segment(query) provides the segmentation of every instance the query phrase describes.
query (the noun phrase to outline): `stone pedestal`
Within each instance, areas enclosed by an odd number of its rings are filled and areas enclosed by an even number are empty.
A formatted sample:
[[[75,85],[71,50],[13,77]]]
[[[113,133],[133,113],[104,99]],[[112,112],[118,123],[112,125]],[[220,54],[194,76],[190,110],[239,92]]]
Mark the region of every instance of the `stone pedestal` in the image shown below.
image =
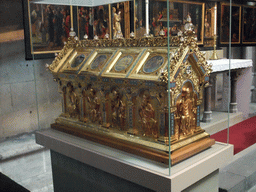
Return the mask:
[[[109,147],[83,139],[61,132],[50,129],[42,131],[36,133],[36,142],[50,149],[52,163],[54,191],[59,191],[63,192],[68,191],[119,191],[157,191],[161,192],[174,191],[197,191],[218,192],[219,168],[226,162],[232,158],[233,154],[233,146],[228,144],[218,143],[196,155],[171,167],[169,173],[169,166],[162,164],[143,158]]]
[[[212,111],[205,111],[204,110],[203,117],[202,121],[207,123],[210,122],[211,122],[212,118]]]
[[[238,111],[237,107],[237,103],[230,103],[230,111],[228,112],[233,113],[237,113]]]

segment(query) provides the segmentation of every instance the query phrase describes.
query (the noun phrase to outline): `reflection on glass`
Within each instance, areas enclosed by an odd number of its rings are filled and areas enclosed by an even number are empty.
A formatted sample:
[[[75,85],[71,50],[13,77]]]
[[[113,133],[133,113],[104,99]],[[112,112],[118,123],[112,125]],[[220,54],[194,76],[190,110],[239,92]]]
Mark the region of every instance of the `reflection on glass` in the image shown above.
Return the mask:
[[[72,68],[74,68],[78,66],[84,61],[85,57],[85,55],[83,54],[81,54],[77,56],[74,60],[71,65]]]
[[[199,42],[202,43],[203,39],[204,18],[202,18],[202,14],[204,9],[204,3],[194,2],[175,2],[171,1],[169,5],[169,16],[167,16],[167,12],[166,1],[152,0],[149,3],[149,33],[156,37],[160,35],[160,31],[164,31],[164,35],[167,36],[167,22],[169,18],[169,30],[171,36],[176,36],[179,30],[184,30],[185,19],[189,15],[194,26],[196,36]],[[143,37],[146,31],[145,26],[145,1],[135,0],[135,12],[134,19],[135,33],[137,38]]]
[[[95,69],[101,67],[105,62],[107,58],[107,56],[105,55],[101,55],[99,56],[95,59],[91,65],[91,69]]]
[[[91,8],[87,7],[78,7],[78,22],[79,38],[83,40],[84,35],[87,35],[89,39],[93,39],[96,35],[101,39],[105,37],[106,33],[109,33],[109,10],[108,5],[102,5],[104,6],[99,6]]]
[[[145,25],[145,1],[135,0],[135,6],[134,4],[135,14],[134,23],[135,33],[137,38],[143,37],[146,32]]]
[[[147,73],[151,73],[157,70],[164,62],[164,58],[161,56],[155,56],[153,57],[147,61],[143,68],[143,71]]]
[[[132,63],[133,59],[133,57],[129,55],[127,56],[126,56],[122,58],[116,63],[115,68],[116,71],[120,71],[124,70]]]

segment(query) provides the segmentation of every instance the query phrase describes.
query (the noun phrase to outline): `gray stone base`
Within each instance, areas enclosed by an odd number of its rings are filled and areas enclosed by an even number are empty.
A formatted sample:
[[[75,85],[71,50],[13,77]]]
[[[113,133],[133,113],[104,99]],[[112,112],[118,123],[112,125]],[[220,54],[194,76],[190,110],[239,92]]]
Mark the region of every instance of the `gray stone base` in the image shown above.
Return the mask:
[[[230,103],[230,113],[237,113],[238,111],[237,107],[237,103]]]
[[[152,190],[118,177],[109,173],[103,171],[94,167],[87,165],[81,162],[63,155],[52,150],[51,149],[52,170],[54,187],[54,191],[57,192],[102,192],[100,191],[109,192],[153,192]],[[145,177],[140,179],[146,179]]]
[[[204,110],[203,117],[202,121],[207,123],[210,122],[211,122],[212,118],[212,111],[205,111]]]

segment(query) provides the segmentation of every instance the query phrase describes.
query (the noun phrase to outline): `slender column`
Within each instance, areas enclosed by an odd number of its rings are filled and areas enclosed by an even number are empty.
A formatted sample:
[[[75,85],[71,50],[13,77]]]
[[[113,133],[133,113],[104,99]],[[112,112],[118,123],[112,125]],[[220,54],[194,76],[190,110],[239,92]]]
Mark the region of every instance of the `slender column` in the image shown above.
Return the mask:
[[[205,88],[204,103],[204,110],[203,117],[202,121],[205,122],[210,122],[212,119],[211,103],[211,89],[212,85],[210,84],[209,86]]]
[[[251,93],[252,91],[251,100],[252,103],[256,103],[256,73],[254,70],[252,74],[252,80],[253,78],[252,82],[252,86]]]
[[[216,84],[217,77],[216,79],[217,74],[215,73],[211,73],[210,76],[210,84],[212,85],[211,92],[211,108],[214,110],[216,108],[217,100],[217,82]]]
[[[239,77],[238,71],[232,71],[231,74],[231,96],[230,100],[231,98],[230,107],[230,113],[237,113],[238,110],[237,109],[236,94],[237,90],[236,92],[237,86],[237,81],[238,75]]]

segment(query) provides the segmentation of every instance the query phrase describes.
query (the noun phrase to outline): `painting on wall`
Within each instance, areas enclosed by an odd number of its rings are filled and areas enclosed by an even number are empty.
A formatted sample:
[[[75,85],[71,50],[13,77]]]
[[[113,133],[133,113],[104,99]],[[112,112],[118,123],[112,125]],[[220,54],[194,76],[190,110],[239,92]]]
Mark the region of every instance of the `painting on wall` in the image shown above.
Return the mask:
[[[223,4],[225,3],[221,4],[221,13],[220,20],[221,18],[220,25],[220,43],[228,45],[229,44],[230,34],[230,5],[228,4]],[[231,44],[240,44],[241,40],[241,6],[239,5],[232,5],[231,22]]]
[[[27,1],[23,1],[24,5],[25,36],[26,55],[26,59],[38,59],[42,58],[53,57],[55,53],[60,51],[64,47],[64,42],[68,40],[70,29],[73,25],[73,18],[72,13],[71,6],[59,5],[55,5],[34,3],[29,0],[25,0]]]
[[[255,44],[256,42],[256,35],[255,37],[256,31],[256,8],[254,7],[244,6],[243,9],[243,17],[242,36],[242,43],[245,44]]]

